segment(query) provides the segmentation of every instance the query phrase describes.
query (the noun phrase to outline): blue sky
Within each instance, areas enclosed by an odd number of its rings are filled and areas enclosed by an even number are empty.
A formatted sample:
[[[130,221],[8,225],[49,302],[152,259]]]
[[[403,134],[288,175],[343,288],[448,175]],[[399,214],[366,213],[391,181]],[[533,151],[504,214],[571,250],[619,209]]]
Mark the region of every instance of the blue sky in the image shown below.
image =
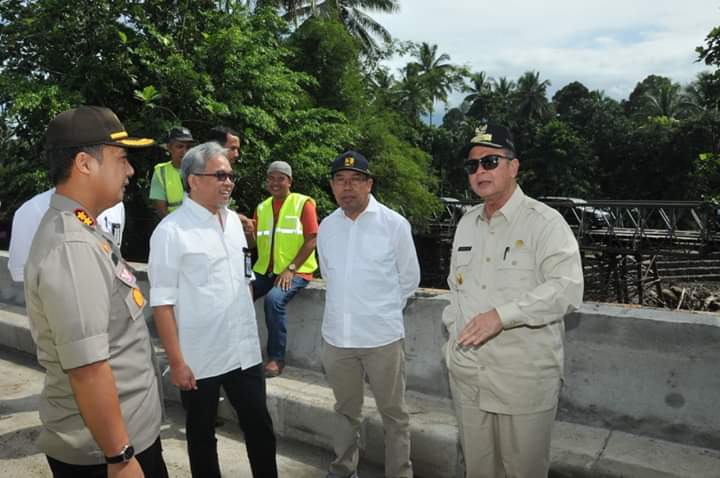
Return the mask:
[[[650,74],[667,76],[684,86],[706,67],[696,61],[695,47],[702,45],[709,31],[720,24],[720,0],[605,0],[601,2],[584,0],[508,0],[498,1],[476,0],[400,0],[401,11],[391,15],[371,13],[396,39],[437,44],[440,52],[450,54],[452,63],[470,67],[474,71],[484,71],[493,78],[504,76],[514,79],[527,70],[539,71],[542,78],[551,80],[550,95],[571,81],[580,81],[592,90],[603,90],[609,97],[625,99],[637,83]],[[393,70],[405,64],[406,60],[396,59],[389,64]],[[450,103],[460,102],[461,94],[455,94]]]

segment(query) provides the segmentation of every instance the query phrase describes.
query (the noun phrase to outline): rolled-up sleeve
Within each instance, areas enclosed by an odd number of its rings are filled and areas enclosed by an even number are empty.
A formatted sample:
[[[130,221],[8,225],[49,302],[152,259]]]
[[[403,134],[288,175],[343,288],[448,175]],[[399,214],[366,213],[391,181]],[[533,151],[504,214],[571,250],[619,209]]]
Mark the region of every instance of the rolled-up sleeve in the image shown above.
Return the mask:
[[[65,371],[109,359],[108,329],[110,317],[110,290],[112,290],[112,278],[103,268],[101,261],[106,259],[98,255],[97,247],[83,242],[68,242],[50,252],[44,260],[42,267],[43,273],[39,276],[38,293],[43,299],[44,309],[61,366]]]
[[[178,293],[179,263],[178,250],[177,243],[178,239],[171,229],[161,223],[152,234],[150,242],[150,250],[148,262],[148,276],[150,284],[150,306],[176,305]]]
[[[582,303],[583,289],[583,272],[577,242],[572,232],[563,219],[559,217],[547,224],[540,237],[536,257],[541,282],[532,289],[524,293],[515,301],[503,304],[496,309],[505,329],[523,325],[534,326],[541,326],[560,319],[566,314],[576,309]]]

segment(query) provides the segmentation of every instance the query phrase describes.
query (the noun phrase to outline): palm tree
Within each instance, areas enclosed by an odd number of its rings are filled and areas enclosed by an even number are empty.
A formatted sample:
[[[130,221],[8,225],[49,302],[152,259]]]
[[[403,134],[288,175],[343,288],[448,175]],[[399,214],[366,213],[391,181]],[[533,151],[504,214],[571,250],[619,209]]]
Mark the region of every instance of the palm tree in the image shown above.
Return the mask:
[[[547,99],[547,89],[550,85],[550,80],[540,80],[540,72],[527,71],[518,79],[515,93],[517,113],[520,118],[530,121],[537,120],[541,120],[549,115],[550,109],[550,105]]]
[[[469,76],[470,81],[470,85],[464,84],[462,87],[462,91],[469,94],[464,97],[461,108],[470,116],[478,118],[486,117],[489,109],[488,104],[492,91],[492,79],[487,77],[485,72],[473,73]]]
[[[387,13],[393,13],[399,11],[399,0],[276,0],[276,4],[280,4],[286,12],[285,18],[293,21],[296,27],[299,19],[304,20],[314,16],[336,19],[344,25],[349,33],[359,41],[365,52],[378,51],[379,47],[373,36],[378,36],[386,43],[390,43],[392,38],[389,32],[366,13],[362,10],[368,10]]]
[[[425,90],[429,96],[429,107],[426,112],[430,115],[430,122],[432,125],[432,116],[434,112],[434,105],[437,100],[447,104],[448,94],[462,83],[462,76],[457,67],[447,62],[451,58],[445,53],[438,55],[438,46],[423,42],[415,48],[414,55],[418,61],[408,64],[408,72],[418,74],[420,81],[425,85]]]
[[[675,119],[682,111],[686,104],[683,100],[680,85],[676,83],[661,84],[655,91],[646,91],[643,96],[644,104],[644,112],[650,117],[656,117],[663,116],[668,118]]]
[[[500,77],[496,80],[492,81],[492,90],[490,114],[494,121],[505,124],[510,124],[514,118],[514,108],[516,83],[506,77]]]
[[[706,71],[698,74],[695,80],[686,86],[684,94],[684,109],[692,113],[696,113],[704,111],[720,109],[720,98],[717,93],[718,91],[718,84],[714,74]]]
[[[403,71],[403,76],[394,86],[392,91],[393,101],[397,108],[409,119],[411,123],[417,121],[422,114],[432,110],[431,97],[428,92],[426,85],[422,80],[414,64],[407,64]]]
[[[376,102],[386,103],[391,96],[394,87],[397,82],[393,75],[392,75],[386,67],[380,67],[367,77],[366,83],[368,86],[369,92]]]

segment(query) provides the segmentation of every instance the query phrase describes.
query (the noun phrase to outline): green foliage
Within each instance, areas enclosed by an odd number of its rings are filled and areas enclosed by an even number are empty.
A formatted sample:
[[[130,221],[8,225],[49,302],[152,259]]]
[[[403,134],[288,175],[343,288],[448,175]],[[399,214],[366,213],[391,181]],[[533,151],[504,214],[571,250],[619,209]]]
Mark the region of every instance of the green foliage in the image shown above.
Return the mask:
[[[437,180],[428,173],[431,160],[430,156],[418,148],[414,147],[399,139],[397,131],[393,132],[394,115],[388,113],[384,116],[380,111],[373,115],[368,115],[359,120],[358,126],[364,137],[358,142],[356,149],[362,152],[369,159],[371,171],[375,177],[374,193],[380,201],[404,215],[414,224],[421,225],[442,206],[435,193],[437,189]]]
[[[347,121],[343,115],[335,111],[320,109],[300,112],[289,122],[287,134],[274,146],[270,156],[273,159],[286,159],[293,168],[293,189],[309,195],[316,200],[319,216],[324,217],[337,207],[328,186],[330,162],[348,145],[355,143],[359,137],[357,129]],[[251,187],[258,187],[257,178],[265,177],[266,165],[262,165],[259,170],[251,168],[241,170],[241,179]]]
[[[131,133],[163,139],[169,127],[180,124],[188,127],[201,142],[211,127],[222,123],[241,132],[241,156],[236,166],[240,177],[234,196],[239,209],[248,214],[264,196],[265,170],[270,161],[281,158],[292,164],[296,173],[294,189],[316,197],[321,215],[336,207],[327,187],[328,165],[337,154],[353,146],[363,151],[381,172],[397,166],[403,174],[390,174],[380,180],[377,193],[416,219],[432,212],[434,179],[429,176],[429,156],[404,141],[408,131],[385,124],[398,118],[385,116],[384,110],[370,111],[359,60],[359,46],[337,21],[312,20],[290,36],[288,25],[273,9],[259,8],[251,13],[237,3],[207,1],[168,3],[157,0],[84,2],[81,8],[71,2],[11,0],[0,4],[0,110],[0,179],[10,186],[0,191],[5,221],[19,203],[48,186],[41,158],[43,132],[49,120],[59,112],[82,103],[112,107]],[[159,147],[130,155],[136,172],[128,190],[128,236],[140,249],[130,251],[130,257],[140,257],[154,222],[146,197],[153,165],[167,157]]]
[[[700,183],[698,189],[702,191],[708,191],[700,196],[702,199],[715,202],[716,204],[720,204],[720,155],[711,153],[700,153],[697,158],[695,176]]]
[[[595,159],[588,143],[582,138],[567,124],[559,120],[554,119],[542,126],[538,132],[533,148],[527,151],[524,156],[520,155],[521,173],[521,183],[525,191],[534,196],[594,197],[597,192],[598,184],[593,181],[593,172],[596,168]]]
[[[588,101],[592,98],[589,90],[582,83],[575,81],[565,86],[557,91],[552,99],[555,106],[555,111],[561,119],[570,118],[582,113]]]
[[[317,18],[328,19],[341,22],[348,33],[358,41],[364,53],[372,54],[381,49],[375,38],[379,36],[385,44],[391,43],[391,35],[385,28],[374,20],[365,10],[389,13],[399,11],[399,0],[277,0],[268,2],[285,8],[286,16],[297,28],[298,22]]]
[[[363,97],[365,90],[361,81],[360,66],[358,59],[359,48],[356,42],[346,31],[342,24],[336,21],[312,18],[301,25],[292,35],[289,44],[295,53],[291,63],[294,69],[308,74],[317,80],[308,85],[307,90],[318,106],[345,112],[349,117],[355,117],[365,102]]]
[[[236,168],[240,178],[234,196],[239,209],[248,214],[265,195],[265,167],[274,159],[288,160],[295,170],[294,190],[315,196],[321,216],[336,207],[327,183],[329,163],[339,152],[353,148],[367,155],[376,178],[375,195],[420,225],[438,209],[437,195],[471,198],[459,153],[476,127],[486,120],[508,125],[514,132],[521,163],[521,183],[530,194],[628,199],[684,199],[717,198],[720,187],[720,27],[713,29],[697,52],[700,61],[712,68],[684,87],[656,74],[641,80],[622,104],[575,81],[563,87],[548,101],[549,82],[532,70],[516,78],[490,78],[483,72],[470,72],[453,64],[437,45],[396,41],[365,12],[397,10],[397,0],[361,0],[222,2],[203,0],[185,2],[110,0],[63,2],[56,0],[6,0],[0,3],[0,176],[1,224],[24,199],[48,187],[42,156],[43,133],[48,121],[59,112],[80,104],[105,105],[116,111],[130,132],[162,139],[171,126],[182,124],[202,141],[211,127],[222,123],[241,132],[241,156]],[[161,148],[131,154],[136,172],[129,189],[129,235],[135,243],[144,244],[152,225],[146,196],[153,164],[167,158]],[[449,110],[440,126],[422,123],[438,101],[445,104],[453,91],[465,92],[463,106]],[[382,63],[395,55],[409,59],[396,76]],[[277,14],[280,7],[289,13],[290,24]]]

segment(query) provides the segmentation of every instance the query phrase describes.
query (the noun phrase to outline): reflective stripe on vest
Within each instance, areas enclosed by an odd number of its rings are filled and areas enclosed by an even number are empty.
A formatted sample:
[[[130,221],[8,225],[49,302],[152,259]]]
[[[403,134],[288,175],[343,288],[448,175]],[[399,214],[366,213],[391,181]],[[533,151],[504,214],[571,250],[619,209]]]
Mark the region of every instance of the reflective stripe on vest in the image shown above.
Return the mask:
[[[172,161],[160,163],[155,166],[155,172],[159,175],[160,181],[163,187],[168,205],[168,211],[171,212],[178,208],[182,203],[184,196],[184,190],[181,176],[177,169],[173,166]]]
[[[290,193],[279,210],[277,228],[273,223],[272,196],[259,204],[256,211],[257,221],[256,241],[258,252],[258,259],[253,269],[256,273],[265,274],[269,266],[271,249],[273,254],[273,273],[278,274],[285,270],[289,264],[295,257],[305,241],[301,219],[302,211],[306,201],[313,201],[310,197],[295,193]],[[296,270],[301,273],[312,273],[318,268],[314,249],[307,260]]]

